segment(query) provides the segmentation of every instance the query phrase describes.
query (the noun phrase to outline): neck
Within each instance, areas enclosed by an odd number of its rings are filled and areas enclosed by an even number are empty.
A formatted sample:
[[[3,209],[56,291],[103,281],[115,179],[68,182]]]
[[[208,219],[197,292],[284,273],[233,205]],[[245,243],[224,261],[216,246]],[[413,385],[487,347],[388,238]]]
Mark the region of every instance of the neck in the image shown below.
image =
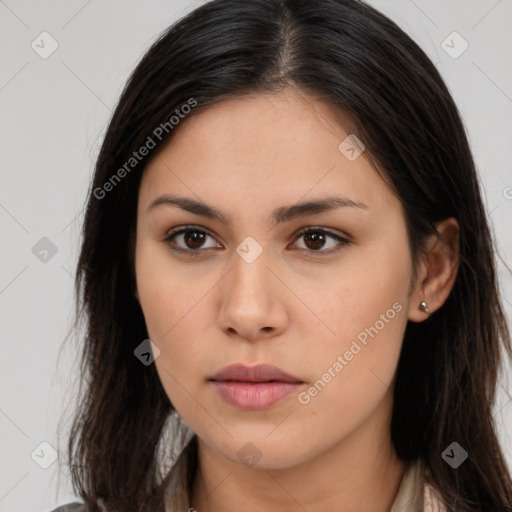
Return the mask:
[[[302,509],[311,512],[334,510],[341,512],[389,512],[395,499],[407,465],[398,458],[390,440],[390,414],[388,414],[387,428],[382,428],[382,414],[374,414],[356,430],[320,455],[303,463],[282,469],[261,469],[249,468],[219,455],[199,439],[198,467],[191,491],[190,505],[199,512],[233,512],[241,510],[248,512],[264,512],[271,510],[290,512]]]

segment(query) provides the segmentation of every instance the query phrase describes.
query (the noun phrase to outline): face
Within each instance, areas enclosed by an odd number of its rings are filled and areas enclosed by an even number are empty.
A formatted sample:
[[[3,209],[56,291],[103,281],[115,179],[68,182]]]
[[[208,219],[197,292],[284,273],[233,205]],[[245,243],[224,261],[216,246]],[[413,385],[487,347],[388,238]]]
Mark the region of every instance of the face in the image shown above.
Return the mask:
[[[161,350],[155,362],[159,377],[171,403],[204,444],[224,458],[238,462],[246,455],[256,455],[260,467],[285,468],[309,460],[337,446],[372,418],[384,427],[389,423],[393,381],[408,316],[412,270],[404,214],[399,200],[391,193],[364,156],[347,148],[347,133],[330,117],[328,105],[290,91],[228,100],[184,120],[172,139],[147,166],[140,185],[136,242],[136,295],[142,309],[151,341]],[[232,383],[211,380],[221,369],[236,362],[251,367],[263,363],[276,366],[293,377],[294,383]],[[192,201],[205,203],[220,216],[207,215],[208,209],[194,209]],[[332,202],[323,207],[298,208],[305,203],[322,202],[329,198]],[[161,199],[165,196],[188,199],[181,206]]]

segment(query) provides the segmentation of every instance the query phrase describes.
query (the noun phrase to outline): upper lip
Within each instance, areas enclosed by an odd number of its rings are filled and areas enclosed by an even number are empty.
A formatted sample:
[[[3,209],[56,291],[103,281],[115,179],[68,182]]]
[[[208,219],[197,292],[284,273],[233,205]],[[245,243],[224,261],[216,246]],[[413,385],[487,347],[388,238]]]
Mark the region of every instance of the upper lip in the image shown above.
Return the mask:
[[[233,364],[223,368],[213,376],[209,380],[224,381],[257,382],[279,381],[286,382],[293,382],[302,383],[303,381],[299,378],[289,374],[274,365],[260,364],[250,367],[243,364]]]

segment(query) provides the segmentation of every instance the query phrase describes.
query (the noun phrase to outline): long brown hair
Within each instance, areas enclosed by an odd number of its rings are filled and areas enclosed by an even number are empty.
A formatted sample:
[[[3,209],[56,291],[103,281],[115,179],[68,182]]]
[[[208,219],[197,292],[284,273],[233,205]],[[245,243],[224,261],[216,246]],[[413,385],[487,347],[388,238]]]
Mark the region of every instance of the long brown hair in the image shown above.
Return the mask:
[[[366,147],[365,155],[382,171],[404,205],[413,262],[418,263],[425,238],[435,231],[434,222],[453,216],[460,224],[460,265],[455,285],[447,301],[427,322],[407,324],[397,371],[391,437],[398,455],[406,461],[424,461],[431,483],[438,489],[449,510],[465,512],[512,510],[512,481],[497,438],[492,409],[503,354],[512,357],[510,337],[499,295],[493,245],[474,162],[461,116],[441,76],[424,52],[394,22],[359,0],[211,0],[171,26],[147,51],[128,81],[112,117],[102,145],[88,197],[81,250],[76,273],[76,319],[85,323],[78,405],[69,436],[68,461],[75,490],[94,511],[100,502],[110,510],[147,512],[161,504],[162,463],[158,448],[168,419],[174,409],[162,387],[154,365],[144,366],[134,355],[134,350],[148,335],[140,306],[134,296],[134,249],[137,200],[141,176],[150,156],[127,171],[126,163],[151,135],[158,147],[172,138],[169,116],[192,100],[198,102],[189,117],[229,97],[251,93],[278,91],[290,86],[330,103],[334,110],[350,117]],[[455,441],[470,455],[456,470],[442,459],[442,452]],[[155,129],[167,121],[167,128],[156,138]]]

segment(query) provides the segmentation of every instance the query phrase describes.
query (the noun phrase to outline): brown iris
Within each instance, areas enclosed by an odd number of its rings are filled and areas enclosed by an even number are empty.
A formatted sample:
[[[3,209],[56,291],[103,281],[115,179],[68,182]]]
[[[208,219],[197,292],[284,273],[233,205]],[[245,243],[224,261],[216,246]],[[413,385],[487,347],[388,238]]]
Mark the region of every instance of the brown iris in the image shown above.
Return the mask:
[[[205,235],[206,234],[198,231],[191,230],[184,232],[184,240],[187,245],[192,249],[199,249],[204,242]]]
[[[322,248],[325,242],[325,236],[323,233],[317,232],[306,233],[304,236],[304,240],[309,249],[318,249]],[[313,246],[308,245],[308,241],[309,242],[313,244]]]

